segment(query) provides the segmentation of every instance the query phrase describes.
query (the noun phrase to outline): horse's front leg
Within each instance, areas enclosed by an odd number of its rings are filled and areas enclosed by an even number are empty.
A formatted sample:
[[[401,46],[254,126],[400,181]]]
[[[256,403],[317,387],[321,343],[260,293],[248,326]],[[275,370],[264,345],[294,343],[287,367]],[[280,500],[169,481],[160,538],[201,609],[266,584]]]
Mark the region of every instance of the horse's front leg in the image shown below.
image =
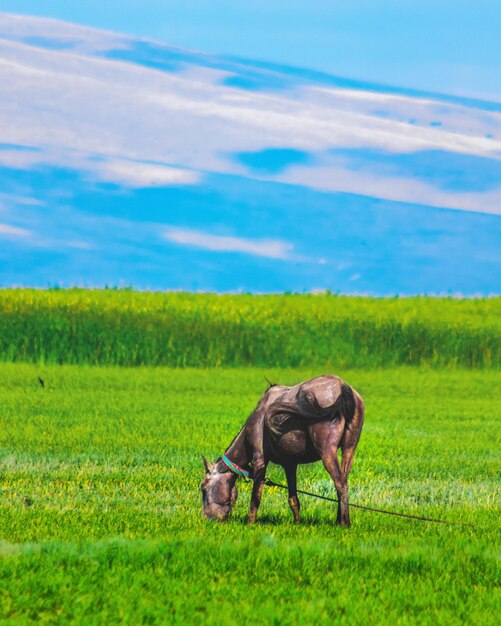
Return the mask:
[[[294,522],[299,525],[300,519],[299,515],[300,509],[300,505],[299,500],[297,494],[297,465],[288,465],[284,467],[286,475],[288,490],[289,501],[289,505],[293,513],[294,517]]]
[[[260,505],[263,489],[264,487],[267,464],[262,457],[257,459],[253,459],[253,488],[251,498],[249,516],[248,514],[247,523],[254,523],[256,520],[258,510]]]

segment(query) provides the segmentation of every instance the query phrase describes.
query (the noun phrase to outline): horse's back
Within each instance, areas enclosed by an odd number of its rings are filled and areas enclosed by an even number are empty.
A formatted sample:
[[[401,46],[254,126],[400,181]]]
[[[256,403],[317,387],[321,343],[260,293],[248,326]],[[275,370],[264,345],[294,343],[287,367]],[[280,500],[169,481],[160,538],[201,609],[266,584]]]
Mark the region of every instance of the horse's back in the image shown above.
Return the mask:
[[[333,375],[323,375],[306,381],[299,386],[298,393],[304,393],[308,399],[312,404],[316,404],[323,409],[333,406],[337,401],[341,395],[344,382],[341,378]]]
[[[270,403],[277,402],[293,405],[301,399],[305,400],[315,406],[325,409],[333,406],[341,395],[343,386],[347,384],[340,377],[333,375],[325,374],[290,387],[279,387],[273,396]],[[276,387],[272,387],[269,391],[271,392]]]
[[[278,437],[288,422],[292,419],[302,421],[304,425],[315,422],[332,420],[338,415],[342,407],[343,394],[348,386],[351,394],[351,388],[339,377],[331,375],[323,375],[291,387],[273,387],[268,390],[262,400],[260,407],[264,413],[266,426]]]

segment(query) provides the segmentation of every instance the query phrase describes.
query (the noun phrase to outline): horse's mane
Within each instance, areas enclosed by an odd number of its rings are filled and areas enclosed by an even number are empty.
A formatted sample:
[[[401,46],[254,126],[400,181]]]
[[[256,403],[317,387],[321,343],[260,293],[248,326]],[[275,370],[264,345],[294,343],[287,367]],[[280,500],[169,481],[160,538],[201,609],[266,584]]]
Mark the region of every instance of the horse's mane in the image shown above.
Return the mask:
[[[264,377],[265,380],[268,384],[268,390],[278,385],[276,384],[278,383],[274,383],[269,380],[265,375]]]

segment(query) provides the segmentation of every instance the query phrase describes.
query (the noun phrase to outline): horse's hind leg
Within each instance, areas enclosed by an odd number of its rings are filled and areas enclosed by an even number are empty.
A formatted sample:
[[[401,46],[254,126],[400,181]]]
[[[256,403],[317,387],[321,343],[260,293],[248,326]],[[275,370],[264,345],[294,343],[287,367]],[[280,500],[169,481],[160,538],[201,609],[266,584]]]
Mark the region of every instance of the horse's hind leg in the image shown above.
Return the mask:
[[[336,488],[338,501],[337,524],[344,526],[350,526],[350,520],[348,504],[348,489],[347,478],[341,469],[338,458],[338,450],[343,433],[345,423],[343,418],[339,421],[331,422],[321,422],[314,424],[309,427],[309,434],[317,450],[326,469],[332,478]]]
[[[360,436],[364,420],[364,405],[361,397],[358,393],[354,391],[356,403],[354,416],[346,426],[343,433],[341,441],[342,457],[342,461],[341,468],[344,475],[347,478],[352,466],[353,458]]]
[[[350,525],[350,520],[348,500],[348,489],[347,478],[340,467],[336,449],[328,450],[322,457],[322,461],[326,469],[329,473],[333,480],[336,488],[338,502],[337,521],[338,525],[349,527]]]
[[[299,500],[297,494],[297,465],[292,465],[283,466],[285,470],[288,488],[289,504],[294,516],[294,522],[299,525],[300,519],[299,515],[300,509],[300,505]]]

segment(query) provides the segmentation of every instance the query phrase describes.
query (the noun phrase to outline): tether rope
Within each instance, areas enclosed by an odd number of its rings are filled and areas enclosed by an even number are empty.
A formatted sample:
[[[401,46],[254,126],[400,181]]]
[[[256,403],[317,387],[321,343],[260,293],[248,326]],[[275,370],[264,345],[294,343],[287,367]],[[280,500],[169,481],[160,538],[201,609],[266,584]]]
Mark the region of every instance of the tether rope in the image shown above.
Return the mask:
[[[412,519],[429,522],[445,524],[446,525],[465,526],[474,527],[478,526],[477,524],[447,521],[408,514],[401,513],[360,505],[349,503],[349,508],[355,508],[390,515]],[[309,492],[297,489],[297,493],[332,502],[338,502],[338,500]],[[285,489],[288,489],[287,485],[279,484],[267,479],[265,485],[273,487],[277,487]]]

